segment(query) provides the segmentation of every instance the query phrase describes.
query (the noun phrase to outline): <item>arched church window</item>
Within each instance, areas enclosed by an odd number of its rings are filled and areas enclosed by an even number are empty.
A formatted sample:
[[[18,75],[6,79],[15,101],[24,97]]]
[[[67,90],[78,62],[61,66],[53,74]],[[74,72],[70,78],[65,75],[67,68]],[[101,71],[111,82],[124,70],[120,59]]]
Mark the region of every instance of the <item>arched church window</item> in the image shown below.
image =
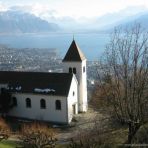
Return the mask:
[[[31,108],[31,99],[30,98],[26,98],[26,106],[27,108]]]
[[[72,73],[72,68],[70,66],[69,71],[69,73]]]
[[[73,95],[74,97],[75,93],[73,90]]]
[[[46,107],[46,101],[43,99],[41,99],[40,102],[40,107],[41,109],[45,109]]]
[[[12,99],[14,107],[15,106],[17,106],[17,101],[16,97],[13,97]]]
[[[76,74],[76,68],[73,68],[73,73]]]
[[[60,100],[56,100],[55,104],[56,108],[56,110],[61,110],[61,101]]]
[[[85,71],[85,66],[83,66],[83,74]]]

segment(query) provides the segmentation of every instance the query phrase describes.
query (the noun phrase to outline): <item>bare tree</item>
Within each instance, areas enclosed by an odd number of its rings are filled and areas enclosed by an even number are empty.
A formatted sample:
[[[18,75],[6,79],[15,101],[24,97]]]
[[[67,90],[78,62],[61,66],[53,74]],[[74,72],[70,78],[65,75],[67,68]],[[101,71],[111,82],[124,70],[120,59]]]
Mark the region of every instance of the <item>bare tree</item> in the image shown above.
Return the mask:
[[[129,131],[128,132],[128,143],[131,143],[134,136],[140,127],[147,121],[148,101],[148,33],[144,32],[144,31],[138,23],[133,26],[128,28],[116,28],[111,36],[109,44],[106,47],[106,52],[103,58],[102,64],[101,68],[103,75],[108,77],[107,81],[102,82],[102,78],[99,77],[100,81],[100,86],[103,91],[104,98],[108,101],[113,108],[113,114],[120,122],[128,124]]]
[[[44,124],[45,125],[37,123],[33,123],[31,124],[26,124],[22,127],[21,134],[20,132],[21,136],[20,138],[23,142],[24,146],[28,148],[28,147],[39,148],[43,148],[47,147],[54,148],[56,143],[55,132],[54,130],[48,127]]]
[[[105,139],[107,139],[106,135],[105,134],[105,130],[107,130],[103,128],[103,123],[102,125],[100,121],[99,122],[95,122],[94,125],[93,125],[87,129],[84,130],[84,129],[79,130],[77,134],[71,139],[70,138],[70,142],[68,146],[66,147],[69,148],[99,148],[97,147],[102,148],[107,147],[107,146]]]

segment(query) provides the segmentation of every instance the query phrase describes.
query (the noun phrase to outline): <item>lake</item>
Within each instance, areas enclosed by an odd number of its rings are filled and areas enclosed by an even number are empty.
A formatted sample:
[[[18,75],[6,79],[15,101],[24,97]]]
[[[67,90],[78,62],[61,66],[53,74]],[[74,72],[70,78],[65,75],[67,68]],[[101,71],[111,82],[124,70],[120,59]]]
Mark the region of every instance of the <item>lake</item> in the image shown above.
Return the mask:
[[[59,33],[52,33],[44,34],[46,33],[42,34],[18,34],[4,35],[0,35],[0,44],[5,44],[9,46],[9,47],[18,48],[56,48],[58,49],[61,56],[63,57],[68,49],[73,39],[73,34]],[[85,33],[81,34],[75,34],[74,36],[75,40],[79,46],[82,51],[83,51],[85,55],[88,60],[97,60],[99,57],[103,52],[105,48],[105,45],[108,43],[109,39],[109,35],[107,34],[102,34],[88,33]]]

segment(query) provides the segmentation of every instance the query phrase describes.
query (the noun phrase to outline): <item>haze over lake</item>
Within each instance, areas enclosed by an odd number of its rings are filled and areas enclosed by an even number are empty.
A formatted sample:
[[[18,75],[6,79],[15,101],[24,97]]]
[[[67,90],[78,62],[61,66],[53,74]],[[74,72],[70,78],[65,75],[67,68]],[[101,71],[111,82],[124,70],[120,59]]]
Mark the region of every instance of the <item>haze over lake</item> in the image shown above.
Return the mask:
[[[148,30],[148,1],[144,0],[137,0],[136,2],[131,0],[112,0],[108,1],[94,0],[93,2],[90,0],[53,0],[20,0],[0,0],[0,44],[5,44],[13,48],[55,48],[59,50],[59,53],[62,59],[64,55],[73,39],[73,32],[75,40],[80,47],[83,52],[88,60],[97,60],[99,56],[103,53],[106,44],[109,40],[109,36],[108,33],[112,31],[114,27],[122,26],[127,28],[127,27],[136,22],[141,24],[141,26]]]
[[[13,48],[54,48],[58,49],[60,55],[62,58],[67,50],[68,50],[69,46],[73,39],[73,34],[55,33],[51,33],[49,34],[18,34],[4,35],[0,35],[0,44],[5,44]],[[81,49],[84,53],[88,60],[97,60],[98,58],[103,52],[105,48],[106,42],[107,44],[109,40],[109,36],[108,34],[104,34],[84,33],[82,34],[75,34],[74,37],[75,40]]]

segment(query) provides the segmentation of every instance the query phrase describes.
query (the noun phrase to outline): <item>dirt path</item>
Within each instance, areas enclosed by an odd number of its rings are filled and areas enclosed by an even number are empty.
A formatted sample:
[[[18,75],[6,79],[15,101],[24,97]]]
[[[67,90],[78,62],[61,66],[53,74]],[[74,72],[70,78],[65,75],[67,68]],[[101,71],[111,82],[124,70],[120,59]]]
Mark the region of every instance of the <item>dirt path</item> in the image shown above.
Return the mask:
[[[62,131],[61,129],[59,133],[57,136],[57,137],[62,143],[62,141],[64,142],[69,141],[69,139],[73,137],[79,133],[79,132],[83,130],[87,130],[93,127],[97,121],[97,124],[105,118],[104,115],[96,111],[95,111],[91,108],[90,107],[86,113],[82,113],[75,116],[73,122],[72,122],[70,127],[66,128],[65,127]]]

